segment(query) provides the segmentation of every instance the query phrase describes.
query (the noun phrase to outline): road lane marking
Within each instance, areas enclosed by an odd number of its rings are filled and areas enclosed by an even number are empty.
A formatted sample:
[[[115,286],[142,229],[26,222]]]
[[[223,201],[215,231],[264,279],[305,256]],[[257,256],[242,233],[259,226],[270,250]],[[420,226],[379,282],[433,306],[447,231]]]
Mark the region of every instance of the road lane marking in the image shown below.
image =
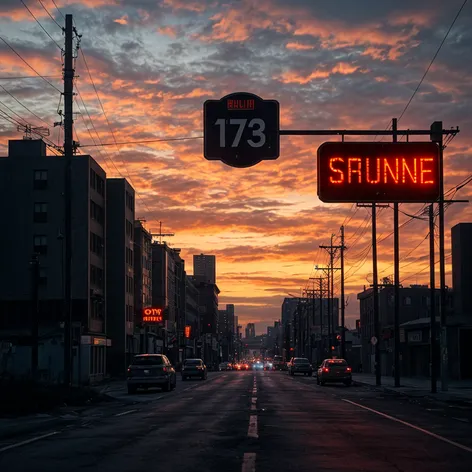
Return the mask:
[[[248,437],[257,439],[258,438],[257,425],[257,416],[255,415],[251,415],[250,418],[249,426],[248,431]]]
[[[242,467],[242,472],[255,472],[256,453],[244,453]]]
[[[113,416],[118,417],[122,416],[138,411],[137,409],[132,409],[134,410],[130,410],[116,414]]]
[[[412,424],[389,415],[373,409],[355,402],[345,399],[341,400],[364,409],[383,417],[399,423],[430,436],[468,452],[472,453],[472,449],[466,446],[451,440],[427,430]]]
[[[57,431],[54,432],[48,433],[43,435],[32,438],[24,441],[6,446],[0,449],[0,452],[2,452],[15,448],[38,441],[46,438],[60,433]]]
[[[252,397],[254,398],[252,398],[251,410],[256,410],[256,408],[257,398]]]

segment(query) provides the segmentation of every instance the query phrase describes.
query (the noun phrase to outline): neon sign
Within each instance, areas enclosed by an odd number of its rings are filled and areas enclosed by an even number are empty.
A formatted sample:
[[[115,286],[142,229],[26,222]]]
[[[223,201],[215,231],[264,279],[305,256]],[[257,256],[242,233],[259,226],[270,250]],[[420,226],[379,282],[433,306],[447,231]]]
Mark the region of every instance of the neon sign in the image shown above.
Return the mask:
[[[429,142],[397,143],[367,142],[328,142],[321,145],[318,150],[318,195],[321,201],[329,203],[376,202],[434,202],[439,196],[439,148],[435,143]]]
[[[142,311],[142,321],[145,323],[161,323],[164,321],[163,310],[164,309],[160,308],[148,307],[149,308],[144,308]]]
[[[184,329],[184,334],[186,339],[190,338],[191,332],[191,326],[187,325],[186,325]]]

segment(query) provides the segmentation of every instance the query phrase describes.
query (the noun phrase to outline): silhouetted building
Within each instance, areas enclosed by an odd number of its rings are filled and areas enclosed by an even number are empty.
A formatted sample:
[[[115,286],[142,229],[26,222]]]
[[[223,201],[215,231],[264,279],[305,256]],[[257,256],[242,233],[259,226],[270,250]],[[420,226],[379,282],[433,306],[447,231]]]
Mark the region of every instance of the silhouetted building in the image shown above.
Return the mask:
[[[216,257],[213,255],[207,255],[202,254],[193,256],[194,272],[194,276],[198,277],[203,278],[204,282],[211,284],[216,284]]]
[[[460,223],[451,228],[452,264],[452,282],[454,293],[454,304],[455,314],[469,316],[472,320],[472,227],[472,223]]]
[[[133,189],[126,179],[118,178],[106,179],[107,199],[107,210],[106,214],[107,232],[106,244],[107,253],[107,330],[112,339],[112,345],[109,353],[108,362],[111,375],[120,375],[124,374],[133,356],[139,353],[139,331],[135,330],[136,325],[134,305],[134,260],[133,251],[134,247],[135,193]]]
[[[46,155],[46,144],[41,140],[10,140],[8,157],[0,158],[0,200],[2,204],[2,229],[0,233],[0,339],[16,347],[4,362],[3,368],[17,376],[29,375],[31,352],[32,279],[30,263],[33,254],[39,254],[39,317],[41,342],[39,348],[39,374],[44,380],[61,381],[63,374],[63,329],[60,324],[64,319],[65,249],[65,209],[64,192],[65,160],[63,156]],[[105,305],[105,219],[106,205],[105,172],[90,155],[75,155],[72,159],[72,265],[73,379],[77,383],[80,366],[81,382],[93,382],[105,376],[107,347]]]

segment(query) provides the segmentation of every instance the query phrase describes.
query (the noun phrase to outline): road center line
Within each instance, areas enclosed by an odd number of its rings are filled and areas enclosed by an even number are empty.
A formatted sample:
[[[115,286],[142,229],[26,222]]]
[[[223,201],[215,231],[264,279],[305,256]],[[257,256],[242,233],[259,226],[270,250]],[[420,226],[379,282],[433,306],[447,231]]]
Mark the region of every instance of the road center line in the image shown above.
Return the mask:
[[[242,472],[255,472],[256,453],[244,453],[242,467]]]
[[[256,408],[257,398],[253,397],[252,400],[251,409],[252,411],[256,410]]]
[[[0,452],[3,452],[12,449],[41,440],[54,435],[59,434],[59,433],[60,432],[57,431],[49,433],[43,435],[32,438],[24,441],[6,446],[0,449]]]
[[[345,399],[341,400],[364,409],[383,417],[388,419],[399,423],[430,436],[468,452],[472,453],[472,449],[466,446],[451,440],[427,430],[412,424],[389,415],[352,401]]]
[[[113,416],[118,417],[122,416],[138,411],[137,409],[132,409],[134,410],[130,410],[116,414]]]
[[[255,415],[251,415],[250,418],[248,432],[248,437],[257,439],[258,438],[257,425],[257,416]]]

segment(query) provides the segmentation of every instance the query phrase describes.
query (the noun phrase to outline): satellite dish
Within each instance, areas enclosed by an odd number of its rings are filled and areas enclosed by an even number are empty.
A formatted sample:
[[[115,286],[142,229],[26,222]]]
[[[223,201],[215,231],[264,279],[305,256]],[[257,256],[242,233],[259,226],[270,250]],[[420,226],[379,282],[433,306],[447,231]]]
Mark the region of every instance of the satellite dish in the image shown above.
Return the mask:
[[[373,284],[373,273],[369,273],[368,275],[367,273],[366,279],[369,284]]]

